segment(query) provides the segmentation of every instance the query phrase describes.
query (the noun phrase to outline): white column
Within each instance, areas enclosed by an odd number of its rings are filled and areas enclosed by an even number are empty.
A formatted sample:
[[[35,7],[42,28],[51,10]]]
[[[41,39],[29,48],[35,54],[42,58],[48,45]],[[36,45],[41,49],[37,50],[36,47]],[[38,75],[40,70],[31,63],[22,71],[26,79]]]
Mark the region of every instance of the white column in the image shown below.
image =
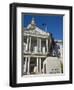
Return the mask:
[[[37,74],[38,72],[38,56],[37,58]]]
[[[48,39],[46,39],[46,49],[48,53]]]
[[[29,41],[29,37],[27,37],[27,52],[29,49],[28,50]]]
[[[39,39],[39,50],[41,53],[41,39]]]
[[[24,65],[23,63],[23,73],[26,73],[26,70],[27,66],[26,68],[27,62],[27,57],[25,57],[25,63],[23,60]]]
[[[39,51],[39,39],[37,37],[37,51]]]
[[[41,74],[41,58],[39,58],[39,68]]]
[[[25,61],[24,70],[25,74],[27,71],[27,57],[25,57]]]
[[[27,74],[30,74],[30,57],[28,57],[28,65],[27,70]]]
[[[30,39],[29,44],[29,52],[31,52],[31,37],[28,39]]]

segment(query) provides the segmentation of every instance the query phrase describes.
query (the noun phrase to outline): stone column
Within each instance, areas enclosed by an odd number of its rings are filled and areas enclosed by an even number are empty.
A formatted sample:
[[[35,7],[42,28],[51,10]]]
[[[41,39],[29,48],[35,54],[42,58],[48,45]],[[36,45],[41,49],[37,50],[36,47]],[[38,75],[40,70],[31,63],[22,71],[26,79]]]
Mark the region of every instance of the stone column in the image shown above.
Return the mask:
[[[46,39],[46,52],[48,52],[48,39]]]
[[[27,71],[27,57],[25,57],[25,62],[23,62],[23,73],[25,73],[26,75]]]
[[[39,50],[39,39],[37,37],[37,53]]]
[[[27,37],[27,52],[29,49],[28,47],[29,43],[29,37]]]
[[[39,67],[38,62],[38,56],[37,58],[37,74],[38,72],[39,68],[38,65]]]
[[[25,57],[25,70],[27,73],[27,57]]]
[[[41,74],[41,58],[39,58],[39,70]]]
[[[27,74],[30,74],[30,57],[28,57],[28,61],[27,70]]]
[[[39,39],[39,50],[41,53],[41,39]]]
[[[28,39],[30,40],[29,43],[29,52],[31,52],[31,37]]]

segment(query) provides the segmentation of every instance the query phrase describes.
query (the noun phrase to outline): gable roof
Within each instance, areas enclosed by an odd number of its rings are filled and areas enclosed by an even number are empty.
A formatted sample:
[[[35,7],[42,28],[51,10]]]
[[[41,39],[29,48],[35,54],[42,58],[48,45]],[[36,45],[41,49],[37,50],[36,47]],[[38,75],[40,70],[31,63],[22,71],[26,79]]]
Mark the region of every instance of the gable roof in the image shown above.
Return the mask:
[[[32,33],[33,35],[33,33],[36,34],[45,35],[49,36],[49,33],[41,29],[37,26],[36,25],[35,20],[36,19],[32,18],[31,22],[27,27],[26,29],[25,27],[25,31],[28,32]]]
[[[34,33],[32,32],[37,33],[43,35],[49,35],[49,33],[44,31],[38,27],[36,25],[34,29],[35,30],[31,30],[30,27],[29,29],[30,25],[28,25],[26,30],[31,32]]]

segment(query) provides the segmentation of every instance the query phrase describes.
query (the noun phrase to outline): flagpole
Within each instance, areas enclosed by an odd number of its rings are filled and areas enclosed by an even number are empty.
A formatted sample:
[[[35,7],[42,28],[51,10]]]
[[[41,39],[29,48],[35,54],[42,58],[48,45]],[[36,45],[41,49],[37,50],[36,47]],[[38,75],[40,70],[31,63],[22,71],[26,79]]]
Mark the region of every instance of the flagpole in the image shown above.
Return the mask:
[[[44,27],[44,29],[47,33],[47,25],[45,23],[41,25],[45,26]]]

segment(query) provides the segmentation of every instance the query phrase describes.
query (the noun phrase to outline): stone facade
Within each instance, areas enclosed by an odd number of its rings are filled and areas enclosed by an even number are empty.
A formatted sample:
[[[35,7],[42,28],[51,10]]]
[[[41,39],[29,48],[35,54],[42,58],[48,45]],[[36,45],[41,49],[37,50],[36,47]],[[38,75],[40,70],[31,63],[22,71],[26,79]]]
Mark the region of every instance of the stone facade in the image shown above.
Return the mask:
[[[51,34],[47,32],[44,31],[38,27],[37,27],[34,19],[33,17],[31,23],[26,27],[28,28],[24,28],[23,31],[23,59],[22,63],[23,61],[22,68],[22,75],[36,74],[40,74],[44,73],[44,63],[45,61],[48,62],[47,59],[47,58],[51,56],[47,56],[50,54],[50,48],[52,39],[51,38]],[[49,70],[48,69],[48,68],[45,69]],[[47,66],[48,66],[47,64],[46,68]]]

